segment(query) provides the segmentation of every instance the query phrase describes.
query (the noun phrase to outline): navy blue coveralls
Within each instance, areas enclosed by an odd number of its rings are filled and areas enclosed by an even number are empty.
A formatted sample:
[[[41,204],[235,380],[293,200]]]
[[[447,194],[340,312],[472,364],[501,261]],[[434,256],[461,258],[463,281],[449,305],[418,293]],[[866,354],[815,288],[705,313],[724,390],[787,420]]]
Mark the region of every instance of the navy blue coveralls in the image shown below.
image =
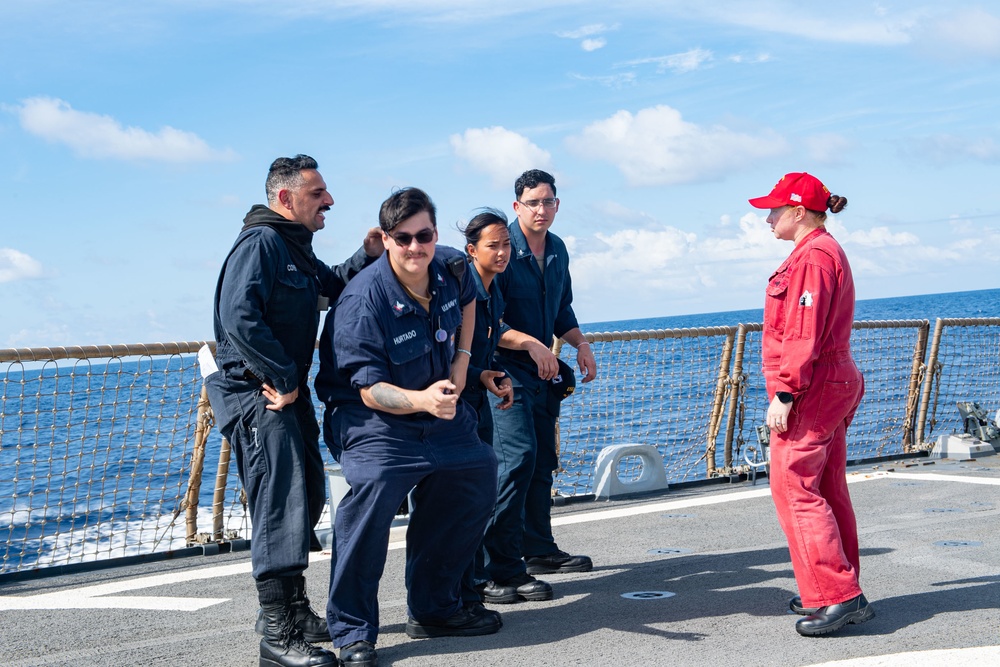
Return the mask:
[[[559,401],[551,396],[551,383],[539,378],[537,367],[527,352],[500,348],[497,352],[498,360],[511,378],[514,389],[513,406],[503,411],[496,409],[497,399],[492,399],[494,427],[493,445],[498,461],[498,499],[484,539],[486,569],[493,580],[501,583],[525,571],[524,557],[548,555],[558,550],[551,531],[551,492],[554,471],[558,466],[555,438],[555,430],[559,412]],[[509,227],[512,257],[503,275],[506,282],[506,305],[503,316],[505,326],[532,336],[548,346],[554,335],[561,336],[578,325],[572,306],[572,295],[568,253],[563,241],[550,232],[546,234],[543,274],[516,219]]]
[[[476,321],[466,384],[462,396],[474,409],[479,416],[478,431],[480,438],[487,443],[493,443],[493,422],[488,398],[488,391],[483,385],[480,377],[483,371],[488,370],[504,372],[503,368],[494,356],[501,336],[501,320],[504,312],[505,304],[500,276],[495,276],[488,292],[483,285],[482,280],[475,268],[470,264],[465,271],[471,275],[476,288]]]
[[[320,345],[320,368],[316,381],[317,395],[325,402],[324,437],[351,488],[337,509],[327,619],[335,647],[343,647],[358,641],[376,642],[379,624],[377,593],[386,558],[391,521],[412,488],[415,506],[408,523],[405,573],[410,617],[421,623],[444,620],[461,610],[460,581],[478,546],[495,499],[496,462],[492,450],[476,436],[476,412],[460,399],[455,418],[449,421],[424,413],[399,416],[364,406],[359,390],[381,382],[416,391],[449,377],[463,306],[476,296],[467,270],[461,283],[449,271],[439,254],[430,264],[431,305],[429,313],[407,294],[396,278],[386,254],[351,281],[325,325]]]
[[[314,278],[296,266],[284,240],[271,226],[254,226],[240,233],[222,268],[215,295],[214,332],[217,343],[216,358],[220,370],[205,379],[216,423],[235,451],[238,473],[247,495],[253,533],[251,542],[252,574],[256,580],[296,576],[306,569],[311,545],[320,546],[313,531],[325,506],[326,480],[319,445],[319,431],[307,381],[313,356],[319,316],[317,305],[320,294],[335,300],[350,277],[364,267],[368,260],[362,248],[343,264],[333,269],[317,260]],[[299,389],[296,402],[280,412],[266,409],[269,402],[260,390],[263,380],[283,394]],[[259,204],[250,210],[245,221],[266,220],[278,224],[290,224],[288,220]]]
[[[485,443],[493,445],[493,422],[488,390],[483,386],[480,376],[484,370],[505,371],[494,356],[501,336],[501,322],[505,305],[501,276],[494,276],[488,292],[471,261],[466,270],[472,277],[476,287],[476,315],[474,335],[470,350],[471,354],[466,384],[461,397],[471,405],[478,415],[478,435]],[[475,590],[475,586],[490,580],[484,568],[484,554],[480,548],[463,585],[463,597],[468,601],[481,601],[481,595]]]

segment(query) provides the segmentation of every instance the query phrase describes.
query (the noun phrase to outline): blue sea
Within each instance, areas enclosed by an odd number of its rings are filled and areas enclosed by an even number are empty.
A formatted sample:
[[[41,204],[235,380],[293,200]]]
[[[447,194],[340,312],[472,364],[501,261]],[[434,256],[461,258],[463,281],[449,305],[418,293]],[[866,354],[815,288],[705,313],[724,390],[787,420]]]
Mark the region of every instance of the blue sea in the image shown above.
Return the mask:
[[[937,318],[1000,317],[1000,289],[983,290],[863,300],[856,301],[855,320],[890,320],[929,319],[932,325]],[[745,310],[593,323],[581,325],[583,332],[598,332],[628,330],[645,330],[706,327],[713,326],[734,326],[740,323],[758,323],[763,321],[763,308]]]
[[[95,363],[97,374],[69,375],[90,362],[23,371],[11,364],[4,369],[0,439],[0,572],[38,565],[91,560],[147,552],[151,543],[159,543],[158,549],[184,547],[184,515],[170,498],[187,483],[188,460],[178,458],[178,451],[190,452],[191,446],[172,447],[177,432],[189,431],[190,396],[197,396],[201,380],[189,360],[178,370],[179,358]],[[914,320],[944,318],[1000,317],[1000,289],[857,301],[855,320]],[[746,310],[583,324],[586,333],[726,326],[762,321],[762,308]],[[199,531],[208,530],[219,438],[213,429],[208,445],[199,511]],[[117,401],[124,394],[144,406],[138,412]],[[644,397],[624,397],[623,402],[641,404]],[[177,372],[182,373],[184,388],[178,391]],[[80,393],[68,393],[69,386]]]

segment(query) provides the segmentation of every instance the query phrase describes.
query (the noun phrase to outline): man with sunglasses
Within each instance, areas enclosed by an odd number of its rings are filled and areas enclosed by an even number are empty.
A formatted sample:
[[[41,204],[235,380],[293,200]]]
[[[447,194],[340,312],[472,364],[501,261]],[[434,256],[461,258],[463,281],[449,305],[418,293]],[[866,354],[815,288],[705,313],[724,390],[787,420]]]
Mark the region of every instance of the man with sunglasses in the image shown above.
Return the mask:
[[[494,447],[498,460],[498,501],[484,537],[485,567],[492,580],[480,587],[486,602],[502,603],[521,600],[547,600],[553,596],[548,583],[535,579],[533,575],[589,571],[593,565],[589,556],[569,554],[559,549],[552,535],[550,511],[553,473],[559,466],[555,437],[560,402],[553,394],[552,381],[559,373],[558,359],[549,349],[555,334],[577,349],[577,364],[584,375],[582,382],[590,382],[596,375],[596,361],[580,329],[572,307],[572,293],[567,250],[562,240],[548,231],[559,208],[554,177],[541,170],[527,170],[516,180],[514,209],[518,219],[510,225],[511,259],[505,271],[507,304],[503,315],[504,331],[497,354],[514,385],[514,403],[509,409],[499,410],[494,402]]]
[[[466,378],[475,321],[475,287],[462,254],[455,250],[435,249],[436,232],[435,207],[424,191],[411,187],[394,193],[382,205],[379,216],[385,254],[350,282],[325,324],[320,346],[320,367],[316,382],[317,395],[325,402],[324,437],[351,489],[337,508],[327,618],[335,647],[341,647],[340,659],[350,667],[375,667],[379,620],[377,602],[378,583],[383,572],[392,520],[412,489],[413,506],[407,531],[406,570],[409,618],[404,631],[412,638],[483,635],[496,632],[501,626],[499,614],[462,601],[461,582],[464,570],[472,560],[495,502],[496,460],[492,449],[477,437],[477,415],[467,403],[459,400]]]

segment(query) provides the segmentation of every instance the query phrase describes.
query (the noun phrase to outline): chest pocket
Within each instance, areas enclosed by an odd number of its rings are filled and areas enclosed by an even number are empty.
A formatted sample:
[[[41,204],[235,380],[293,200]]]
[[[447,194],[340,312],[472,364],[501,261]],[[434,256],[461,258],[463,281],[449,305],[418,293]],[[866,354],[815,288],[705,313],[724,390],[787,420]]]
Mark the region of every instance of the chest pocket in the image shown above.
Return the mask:
[[[764,325],[767,330],[780,334],[785,330],[785,308],[790,276],[786,270],[773,275],[766,290],[766,298],[764,312]]]
[[[401,326],[397,328],[388,344],[388,356],[394,366],[404,366],[422,357],[430,352],[430,347],[424,332],[425,325],[414,318],[406,323],[414,326]]]
[[[535,272],[537,267],[532,267],[528,263],[535,263],[534,257],[532,256],[527,259],[516,259],[519,264],[515,267],[509,268],[507,272],[510,276],[509,281],[505,287],[505,293],[508,299],[526,299],[539,296],[542,286]],[[520,269],[512,272],[513,268]]]
[[[304,289],[308,287],[310,278],[304,273],[296,269],[291,270],[287,269],[279,272],[276,277],[281,286],[291,289]],[[294,264],[289,266],[294,266]]]
[[[268,319],[272,326],[278,326],[283,323],[289,323],[301,320],[302,313],[307,313],[314,308],[318,289],[310,289],[311,278],[298,270],[291,270],[284,269],[277,273],[271,296],[268,300]]]
[[[515,272],[506,288],[504,317],[511,324],[512,328],[526,332],[530,332],[544,328],[544,307],[541,303],[541,296],[543,292],[543,287],[534,274],[529,271],[530,267],[524,266],[523,270]]]

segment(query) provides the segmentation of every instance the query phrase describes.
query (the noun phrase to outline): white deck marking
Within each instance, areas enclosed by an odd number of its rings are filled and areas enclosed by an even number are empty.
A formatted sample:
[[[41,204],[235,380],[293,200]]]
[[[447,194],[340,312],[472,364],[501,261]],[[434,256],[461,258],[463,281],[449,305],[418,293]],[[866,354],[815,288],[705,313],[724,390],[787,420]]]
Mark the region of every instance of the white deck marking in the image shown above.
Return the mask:
[[[194,611],[224,602],[230,598],[207,598],[156,596],[122,596],[114,594],[197,580],[247,574],[252,570],[248,561],[235,564],[207,567],[159,575],[152,575],[108,583],[65,589],[56,592],[27,596],[0,596],[0,611],[35,609],[91,609],[105,608]],[[770,495],[770,488],[763,488],[613,509],[579,513],[553,518],[552,525],[556,526],[614,519],[624,517],[746,500]],[[991,485],[1000,485],[1000,479],[968,476],[951,476],[939,473],[907,473],[878,471],[867,473],[853,473],[848,475],[848,483],[895,478]],[[405,548],[405,526],[393,529],[390,535],[389,550]],[[329,560],[329,552],[310,554],[310,561]]]
[[[108,583],[66,589],[50,593],[28,596],[0,596],[0,610],[51,609],[73,609],[102,608],[193,611],[224,602],[230,598],[207,598],[156,596],[118,596],[114,594],[190,581],[249,573],[252,569],[249,561],[235,564],[203,568],[158,575],[152,575]]]
[[[769,486],[756,489],[727,493],[704,497],[697,497],[638,506],[634,506],[615,509],[575,514],[567,516],[553,518],[552,525],[569,525],[593,521],[613,519],[628,516],[660,512],[746,500],[771,495]],[[867,473],[848,475],[848,483],[853,483],[872,480],[885,476],[889,473]]]
[[[720,494],[708,497],[692,498],[616,509],[582,513],[552,518],[552,526],[569,525],[594,521],[613,519],[628,516],[660,512],[739,501],[770,495],[770,487],[765,487],[758,489]],[[881,479],[893,478],[952,482],[972,484],[1000,485],[1000,478],[992,478],[965,476],[954,476],[938,473],[905,473],[879,471],[863,473],[852,473],[847,475],[847,482],[850,484]]]
[[[622,517],[661,512],[739,501],[753,498],[769,496],[770,492],[768,486],[754,490],[720,494],[708,497],[694,498],[656,503],[648,505],[634,506],[555,517],[552,520],[552,526],[569,525],[594,521],[608,520]]]
[[[883,474],[891,477],[905,479],[909,479],[933,481],[945,481],[972,484],[1000,486],[1000,478],[990,478],[969,476],[965,477],[950,476],[945,474],[937,473],[910,473],[891,472]]]
[[[979,667],[983,665],[996,664],[1000,661],[1000,646],[991,646],[906,652],[886,655],[872,656],[814,664],[809,667],[914,667],[918,666],[939,667]]]

